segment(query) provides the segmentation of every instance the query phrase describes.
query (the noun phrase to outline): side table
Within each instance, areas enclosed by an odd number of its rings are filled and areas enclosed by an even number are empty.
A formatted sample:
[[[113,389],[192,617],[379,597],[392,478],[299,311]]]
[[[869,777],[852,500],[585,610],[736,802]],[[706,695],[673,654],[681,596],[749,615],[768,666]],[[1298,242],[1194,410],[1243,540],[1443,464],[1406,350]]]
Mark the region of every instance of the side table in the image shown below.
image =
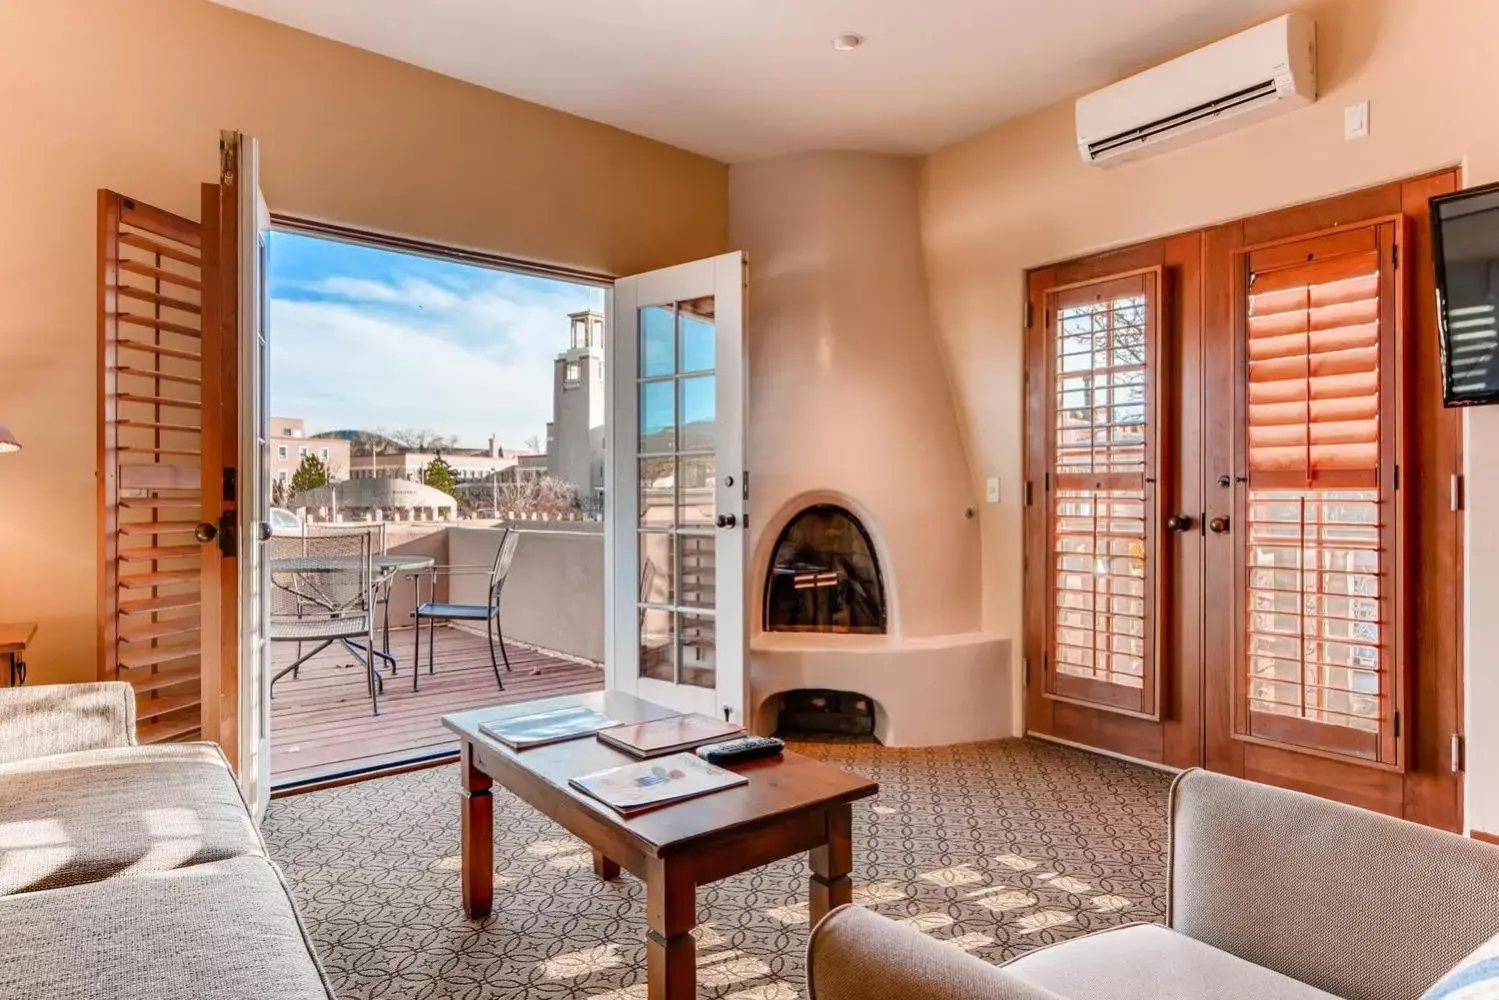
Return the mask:
[[[11,687],[23,685],[26,680],[26,664],[24,660],[24,654],[37,629],[37,624],[33,622],[27,623],[0,623],[0,655],[8,658],[9,663],[8,680]]]

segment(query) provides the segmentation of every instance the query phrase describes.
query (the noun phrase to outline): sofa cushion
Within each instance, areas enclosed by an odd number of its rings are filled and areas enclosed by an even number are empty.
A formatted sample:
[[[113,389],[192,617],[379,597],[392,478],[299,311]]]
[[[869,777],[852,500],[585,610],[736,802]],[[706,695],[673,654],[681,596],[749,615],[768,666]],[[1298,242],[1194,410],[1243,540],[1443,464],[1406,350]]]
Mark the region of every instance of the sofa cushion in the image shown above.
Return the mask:
[[[100,749],[61,754],[0,765],[0,896],[172,869],[245,855],[265,856],[263,846],[221,752],[213,744],[193,743]]]
[[[277,870],[267,859],[245,857],[169,872],[0,898],[0,995],[10,1000],[53,1000],[85,997],[100,1000],[270,1000],[328,1000],[333,996]]]
[[[1005,971],[1063,997],[1103,997],[1118,1000],[1337,1000],[1331,995],[1157,925],[1136,924],[1080,937],[1027,954],[1004,965]]]

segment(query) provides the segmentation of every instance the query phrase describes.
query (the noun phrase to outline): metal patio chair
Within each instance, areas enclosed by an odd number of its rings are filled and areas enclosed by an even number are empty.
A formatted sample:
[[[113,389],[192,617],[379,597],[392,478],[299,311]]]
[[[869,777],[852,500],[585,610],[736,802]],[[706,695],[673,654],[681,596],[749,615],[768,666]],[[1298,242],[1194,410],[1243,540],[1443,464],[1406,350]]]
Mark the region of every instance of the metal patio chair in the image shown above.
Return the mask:
[[[371,537],[372,556],[385,556],[388,552],[387,524],[383,521],[368,522],[332,523],[315,523],[306,525],[303,530],[304,535],[313,536],[354,533],[366,533]],[[380,573],[377,567],[372,579],[375,595],[375,603],[379,612],[381,649],[386,655],[390,653],[389,636],[391,595],[397,572]],[[390,662],[392,674],[398,673],[395,660],[391,657]]]
[[[383,677],[376,663],[382,659],[393,665],[395,660],[375,647],[375,622],[376,590],[371,561],[372,539],[367,531],[338,534],[269,539],[268,564],[271,579],[269,633],[271,642],[297,642],[299,654],[293,663],[277,672],[270,681],[273,695],[276,682],[337,641],[364,666],[374,716],[379,714],[379,694],[383,692]],[[310,653],[302,654],[303,644],[316,644]]]
[[[414,613],[416,640],[413,674],[413,692],[418,688],[421,625],[424,620],[428,622],[429,674],[435,673],[435,626],[438,621],[484,621],[494,675],[501,690],[505,688],[499,666],[499,658],[503,657],[506,672],[511,669],[500,624],[500,605],[503,589],[512,565],[520,536],[514,529],[504,528],[492,566],[437,566],[428,571],[430,583],[428,602],[421,601],[420,573],[415,578],[416,609]],[[438,577],[472,576],[488,574],[487,601],[483,604],[444,603],[436,601]]]

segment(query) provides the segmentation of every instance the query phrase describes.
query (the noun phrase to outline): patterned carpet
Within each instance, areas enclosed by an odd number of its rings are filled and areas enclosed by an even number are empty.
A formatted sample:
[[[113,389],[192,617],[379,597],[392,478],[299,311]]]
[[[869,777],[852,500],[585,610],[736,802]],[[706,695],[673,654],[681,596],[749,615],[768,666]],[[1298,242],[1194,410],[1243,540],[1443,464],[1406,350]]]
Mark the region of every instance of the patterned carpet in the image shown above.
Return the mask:
[[[273,854],[288,876],[330,975],[344,1000],[501,1000],[505,998],[644,1000],[644,886],[631,875],[603,885],[593,877],[587,847],[496,787],[496,898],[494,915],[479,925],[462,917],[458,892],[457,773],[449,766],[274,801],[263,829]],[[1145,768],[1035,741],[1016,740],[929,750],[894,750],[868,744],[798,744],[795,748],[879,781],[882,794],[854,805],[856,901],[989,961],[1001,961],[1041,945],[1120,923],[1164,918],[1166,776]],[[699,889],[699,995],[732,1000],[788,1000],[804,994],[807,864],[798,857]]]

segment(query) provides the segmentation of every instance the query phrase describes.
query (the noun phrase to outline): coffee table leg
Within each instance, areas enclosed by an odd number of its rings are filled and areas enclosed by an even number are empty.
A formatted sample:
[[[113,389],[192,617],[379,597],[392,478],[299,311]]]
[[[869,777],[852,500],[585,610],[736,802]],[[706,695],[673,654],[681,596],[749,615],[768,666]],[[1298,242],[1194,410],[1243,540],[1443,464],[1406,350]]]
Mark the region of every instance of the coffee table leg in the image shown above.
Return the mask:
[[[621,869],[618,863],[610,859],[601,851],[596,848],[592,850],[593,869],[597,877],[606,881],[614,880],[620,876]]]
[[[827,815],[828,843],[809,851],[809,858],[812,874],[809,881],[810,897],[809,913],[811,926],[815,926],[831,909],[852,902],[852,882],[850,876],[852,868],[851,805],[845,804],[830,809]]]
[[[696,1000],[695,942],[691,932],[695,926],[695,885],[689,874],[679,868],[674,871],[668,862],[651,858],[647,872],[647,1000]]]
[[[493,900],[493,820],[492,779],[478,768],[473,760],[472,745],[465,742],[462,749],[461,771],[463,784],[461,795],[461,879],[464,910],[470,919],[482,919],[490,914]]]

